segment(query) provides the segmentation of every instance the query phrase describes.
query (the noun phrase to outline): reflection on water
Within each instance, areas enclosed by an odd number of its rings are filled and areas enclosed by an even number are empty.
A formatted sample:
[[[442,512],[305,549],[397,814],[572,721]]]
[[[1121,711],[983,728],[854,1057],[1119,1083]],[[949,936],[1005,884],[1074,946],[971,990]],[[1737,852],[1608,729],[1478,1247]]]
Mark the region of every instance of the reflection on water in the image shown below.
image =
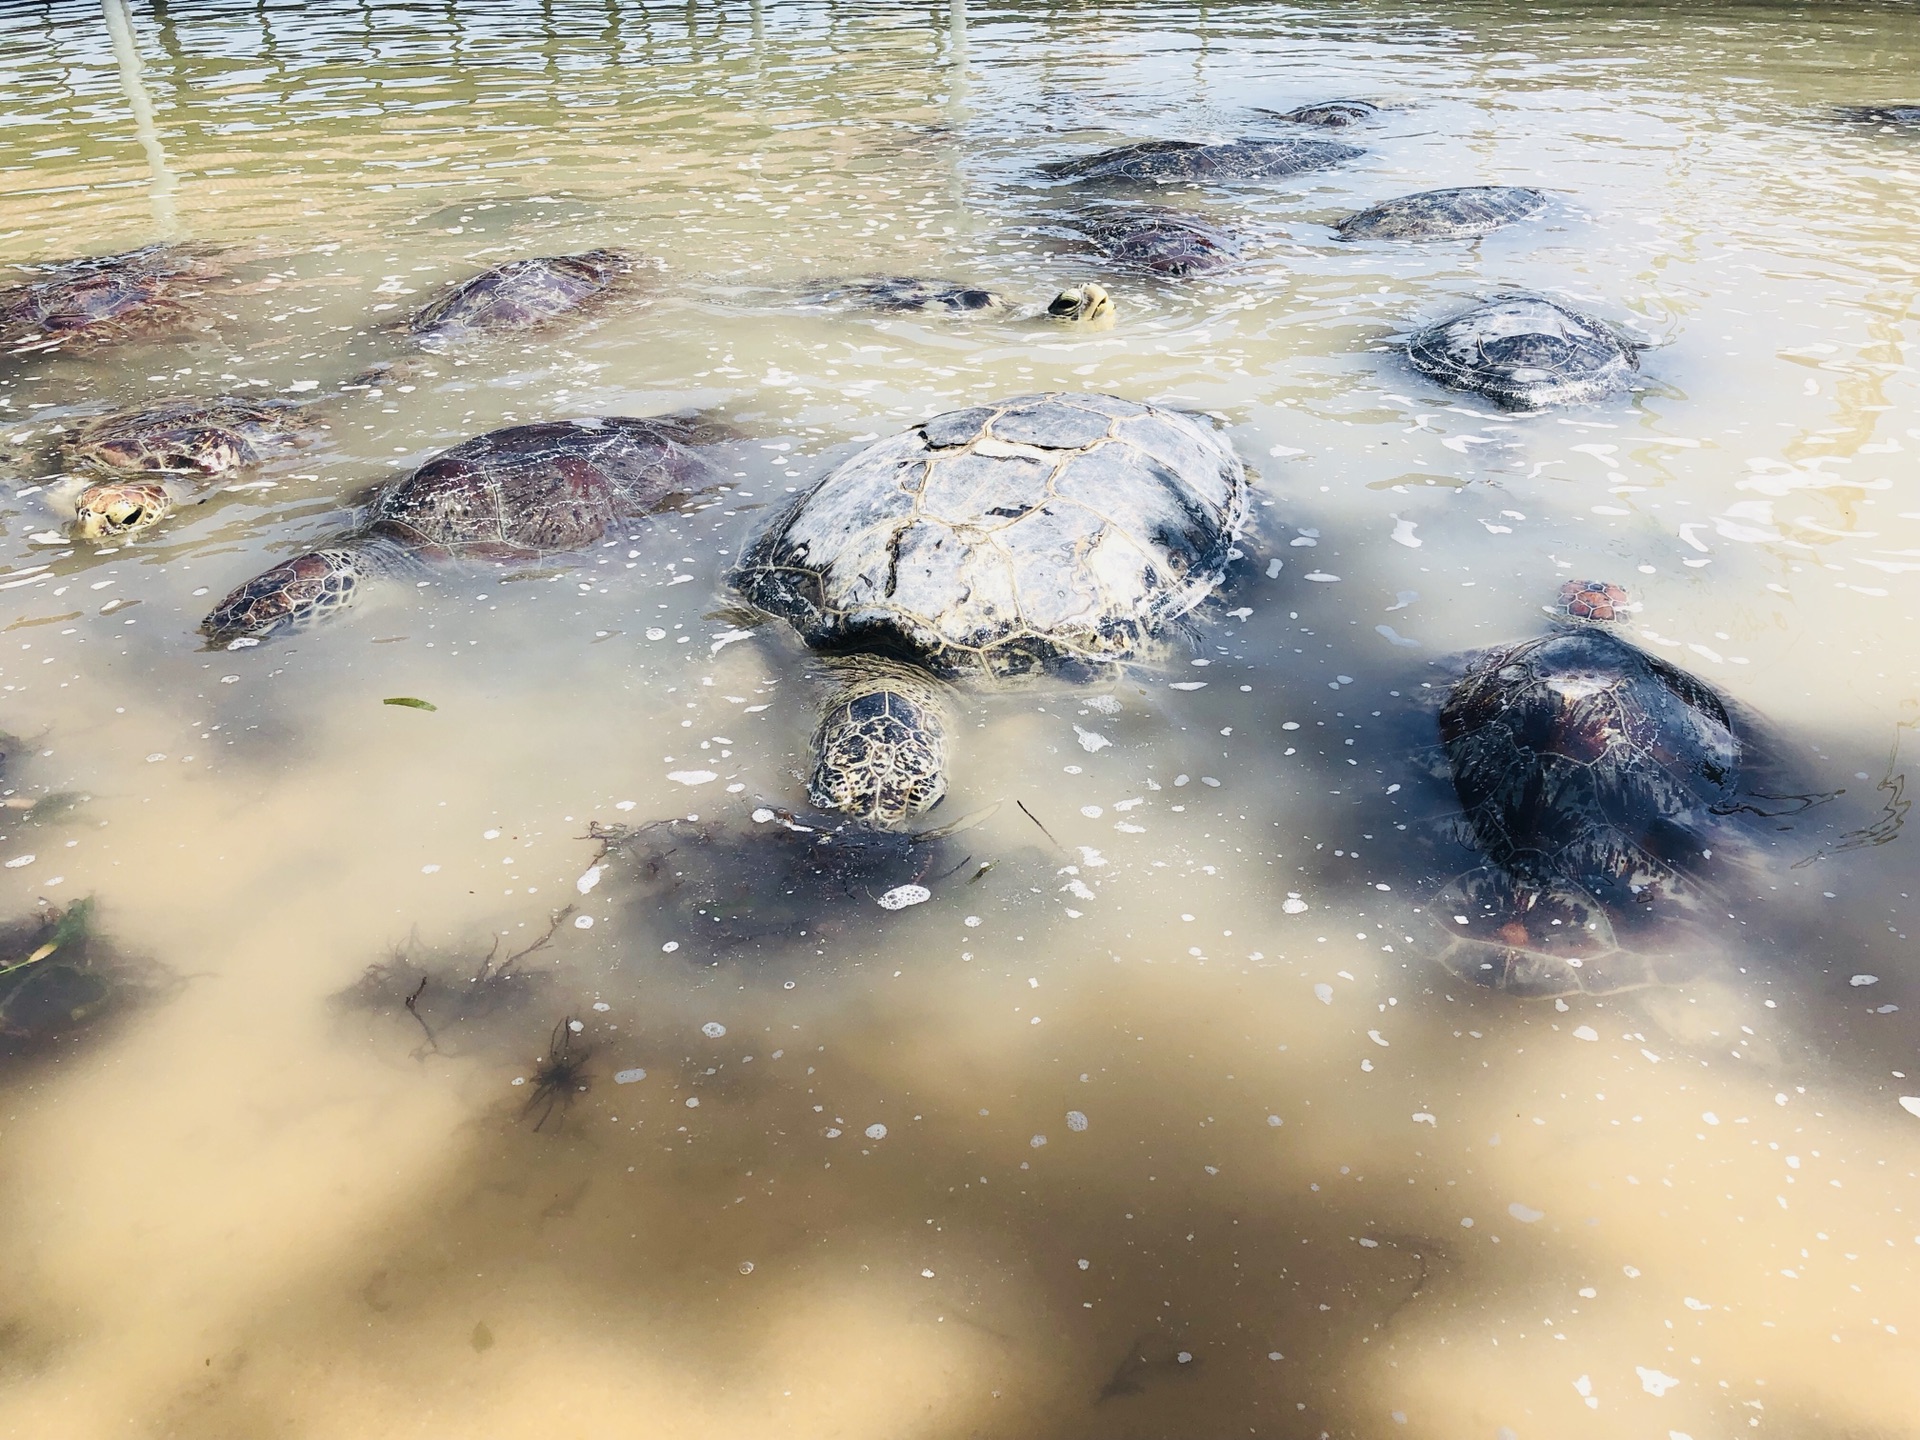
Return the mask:
[[[1920,26],[1907,8],[1349,7],[1310,17],[1253,5],[651,6],[607,2],[533,7],[132,6],[130,60],[97,6],[52,2],[0,18],[0,244],[22,264],[132,248],[166,233],[219,247],[225,277],[183,337],[9,359],[2,381],[5,555],[4,964],[32,955],[89,896],[84,937],[62,941],[69,1017],[0,1072],[0,1428],[24,1434],[622,1434],[1815,1436],[1912,1434],[1920,1110],[1908,835],[1920,505],[1913,492],[1920,134],[1832,110],[1913,99]],[[1219,414],[1259,481],[1249,552],[1177,655],[1114,686],[968,692],[940,837],[824,853],[803,807],[811,726],[830,677],[724,591],[723,574],[775,505],[865,441],[938,410],[1043,388],[1095,389]],[[1633,589],[1630,635],[1778,730],[1806,804],[1748,817],[1759,854],[1672,985],[1527,1000],[1458,978],[1435,902],[1475,866],[1435,723],[1468,652],[1537,635],[1560,582],[1596,576]],[[698,412],[738,426],[725,490],[531,566],[409,575],[328,626],[242,650],[204,649],[193,627],[234,584],[347,528],[370,488],[487,428],[577,415]],[[1151,198],[1235,239],[1232,263],[1180,279],[1126,271],[1076,243],[1099,204],[1035,167],[1130,140],[1278,135],[1272,112],[1348,96],[1386,107],[1337,132],[1362,158],[1274,183],[1164,188]],[[315,399],[313,442],[212,487],[130,542],[74,546],[56,431],[117,406],[212,394]],[[1501,414],[1407,369],[1390,342],[1506,289],[1551,294],[1649,344],[1634,396],[1547,415]],[[418,357],[385,326],[491,264],[621,246],[660,262],[643,300],[556,330]],[[1341,218],[1409,190],[1494,183],[1548,191],[1544,214],[1474,241],[1337,241]],[[869,275],[940,277],[1007,297],[1009,316],[810,309],[796,297]],[[1060,289],[1093,280],[1115,296],[1111,330],[1026,323]],[[138,1003],[86,1010],[117,978]]]

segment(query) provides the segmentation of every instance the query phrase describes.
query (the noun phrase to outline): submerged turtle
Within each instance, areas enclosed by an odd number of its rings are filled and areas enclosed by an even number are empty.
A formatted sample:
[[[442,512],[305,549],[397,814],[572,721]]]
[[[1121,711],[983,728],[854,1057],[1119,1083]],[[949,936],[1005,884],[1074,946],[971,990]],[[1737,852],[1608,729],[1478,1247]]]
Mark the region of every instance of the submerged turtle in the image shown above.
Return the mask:
[[[808,647],[837,655],[841,685],[818,726],[809,791],[814,804],[883,825],[899,823],[938,804],[946,790],[947,726],[942,678],[999,680],[1036,673],[1092,679],[1148,653],[1168,625],[1201,603],[1221,581],[1246,510],[1247,478],[1230,444],[1203,421],[1159,407],[1101,394],[1054,393],[1024,396],[935,416],[863,450],[803,493],[747,550],[731,580],[747,601],[791,623]]]
[[[1164,140],[1139,142],[1038,166],[1041,173],[1051,178],[1078,181],[1133,181],[1137,182],[1222,181],[1279,179],[1348,162],[1364,153],[1361,149],[1334,141],[1293,137],[1266,139],[1249,137],[1222,143]]]
[[[1239,240],[1225,229],[1199,217],[1166,208],[1141,206],[1104,209],[1089,213],[1074,224],[1071,231],[1096,248],[1102,257],[1116,266],[1141,274],[1174,277],[1212,273],[1229,266],[1240,256]]]
[[[1534,188],[1489,185],[1441,189],[1397,197],[1347,217],[1335,228],[1341,239],[1382,239],[1402,241],[1473,239],[1538,215],[1547,206],[1547,194]]]
[[[1896,102],[1884,104],[1840,106],[1835,112],[1839,118],[1854,122],[1887,125],[1920,125],[1920,102]]]
[[[111,476],[88,483],[75,500],[75,532],[79,538],[91,541],[121,538],[159,522],[206,481],[222,479],[259,464],[271,454],[292,450],[318,422],[313,404],[274,398],[218,396],[207,399],[163,401],[101,416],[82,423],[62,444],[62,460],[76,472]]]
[[[646,419],[614,416],[512,426],[483,434],[446,450],[376,496],[361,527],[322,548],[278,564],[232,591],[203,621],[200,629],[216,642],[259,637],[303,626],[348,606],[365,581],[436,560],[524,561],[593,544],[618,520],[667,509],[721,482],[726,474],[697,448],[727,436],[720,428],[684,416]]]
[[[1509,409],[1538,409],[1549,405],[1587,403],[1623,393],[1632,387],[1638,367],[1637,351],[1644,347],[1625,338],[1605,321],[1537,295],[1510,293],[1418,331],[1406,341],[1408,360],[1424,375],[1450,388],[1478,393]]]
[[[868,310],[886,314],[941,312],[957,315],[1006,315],[1016,306],[997,292],[956,282],[905,276],[880,276],[815,284],[802,299],[807,304]],[[1047,319],[1076,322],[1089,322],[1110,319],[1115,308],[1105,288],[1090,283],[1060,292],[1043,312]]]
[[[1344,128],[1377,117],[1387,108],[1375,102],[1362,99],[1340,99],[1304,105],[1282,112],[1256,107],[1256,112],[1282,122],[1320,126],[1324,128]]]
[[[0,340],[18,350],[55,348],[77,342],[99,345],[128,339],[157,337],[180,330],[192,314],[191,302],[204,294],[205,284],[219,275],[206,253],[171,244],[155,244],[131,251],[40,266],[38,279],[0,290]]]
[[[1479,655],[1445,700],[1439,719],[1440,735],[1471,839],[1492,865],[1453,882],[1441,907],[1457,937],[1456,966],[1465,977],[1537,994],[1638,984],[1660,979],[1659,947],[1624,948],[1620,936],[1649,936],[1696,904],[1715,868],[1724,868],[1743,849],[1726,818],[1738,811],[1746,747],[1730,705],[1704,681],[1635,646],[1610,626],[1628,613],[1626,592],[1602,581],[1575,581],[1562,585],[1550,633]],[[1475,953],[1474,945],[1510,952],[1504,956]]]
[[[458,284],[425,305],[404,323],[407,332],[426,348],[437,348],[491,334],[533,331],[602,302],[633,284],[644,263],[626,251],[604,248],[576,254],[517,259],[494,266]]]

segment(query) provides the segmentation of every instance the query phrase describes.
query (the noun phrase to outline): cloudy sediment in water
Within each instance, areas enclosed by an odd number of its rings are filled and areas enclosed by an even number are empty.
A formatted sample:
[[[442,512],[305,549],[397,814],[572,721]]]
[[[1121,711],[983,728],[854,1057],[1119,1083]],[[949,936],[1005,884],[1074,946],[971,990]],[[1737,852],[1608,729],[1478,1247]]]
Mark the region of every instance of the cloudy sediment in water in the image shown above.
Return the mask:
[[[1904,8],[1359,7],[1316,16],[1257,6],[555,5],[533,10],[133,6],[131,71],[97,5],[61,4],[0,18],[0,259],[25,266],[152,243],[161,199],[230,274],[181,338],[7,358],[0,380],[4,499],[0,922],[92,895],[98,933],[171,978],[146,1001],[0,1069],[0,1429],[22,1433],[353,1436],[653,1427],[709,1435],[1842,1435],[1909,1431],[1920,1374],[1920,1063],[1907,779],[1920,725],[1920,393],[1913,378],[1920,132],[1834,110],[1915,99],[1920,23]],[[1215,416],[1254,475],[1253,517],[1227,585],[1163,654],[1115,682],[962,692],[938,840],[820,852],[805,794],[811,735],[831,677],[726,591],[726,571],[781,504],[863,444],[940,411],[1042,389],[1102,391]],[[1473,866],[1435,721],[1467,652],[1540,633],[1567,578],[1628,587],[1627,638],[1715,686],[1787,757],[1756,858],[1668,985],[1535,1001],[1483,990],[1447,969],[1449,881]],[[727,487],[558,558],[400,576],[324,627],[231,650],[194,629],[238,582],[349,529],[368,490],[470,435],[536,419],[693,410],[727,420]],[[1127,272],[1072,238],[1097,202],[1034,167],[1130,140],[1290,134],[1261,111],[1353,96],[1385,108],[1332,135],[1364,156],[1289,179],[1154,192],[1235,236],[1232,264],[1176,281]],[[56,429],[112,405],[217,393],[318,398],[323,429],[121,545],[75,545]],[[1632,395],[1531,415],[1435,387],[1395,350],[1397,338],[1510,290],[1546,294],[1644,343]],[[606,245],[657,261],[635,293],[571,326],[423,356],[383,327],[490,264]],[[1408,244],[1336,239],[1343,217],[1411,191],[1490,183],[1546,191],[1542,214],[1477,240]],[[878,314],[797,304],[817,282],[881,275],[950,279],[1006,296],[1011,315]],[[1060,290],[1094,280],[1114,295],[1111,329],[1028,324]]]

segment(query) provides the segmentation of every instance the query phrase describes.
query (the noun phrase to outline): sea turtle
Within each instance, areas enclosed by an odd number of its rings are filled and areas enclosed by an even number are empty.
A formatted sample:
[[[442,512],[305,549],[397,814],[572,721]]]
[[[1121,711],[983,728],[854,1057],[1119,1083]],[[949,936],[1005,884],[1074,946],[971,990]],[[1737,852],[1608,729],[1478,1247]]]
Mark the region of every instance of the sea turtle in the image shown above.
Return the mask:
[[[73,472],[94,477],[76,497],[74,531],[83,541],[117,540],[157,523],[206,482],[224,479],[296,447],[319,422],[313,404],[277,398],[224,395],[209,398],[160,401],[88,419],[69,433],[61,447],[61,461]]]
[[[1837,117],[1849,121],[1885,125],[1920,125],[1920,102],[1896,102],[1883,104],[1842,106],[1836,108]]]
[[[1268,138],[1249,137],[1223,143],[1165,140],[1137,142],[1059,161],[1047,162],[1037,168],[1049,178],[1076,181],[1154,182],[1264,180],[1279,179],[1344,163],[1365,153],[1358,148],[1333,141],[1298,137]]]
[[[220,275],[205,251],[169,244],[156,244],[126,252],[31,267],[39,272],[35,280],[0,290],[0,340],[18,352],[161,336],[181,330],[191,315],[191,302],[204,294],[206,284]]]
[[[866,310],[887,314],[940,312],[956,315],[1006,315],[1017,307],[997,292],[956,282],[907,276],[877,276],[812,284],[802,302],[816,306]],[[1090,323],[1110,319],[1114,308],[1110,296],[1101,286],[1089,283],[1060,292],[1044,311],[1044,319]]]
[[[1640,347],[1604,321],[1538,295],[1505,294],[1415,332],[1406,342],[1407,359],[1424,375],[1450,388],[1478,393],[1509,409],[1530,409],[1595,401],[1625,392],[1633,386]]]
[[[249,640],[303,626],[350,605],[365,580],[439,560],[521,561],[589,546],[618,520],[664,510],[721,482],[725,474],[698,448],[725,436],[720,428],[686,417],[639,418],[612,416],[519,425],[488,432],[446,450],[376,496],[360,526],[328,545],[274,566],[235,589],[206,617],[199,628],[214,641]]]
[[[1629,613],[1627,592],[1603,581],[1569,581],[1559,591],[1556,624],[1544,635],[1477,656],[1442,704],[1439,733],[1472,842],[1491,864],[1451,883],[1432,909],[1455,940],[1448,963],[1468,979],[1534,994],[1621,988],[1672,976],[1683,963],[1660,935],[1685,915],[1745,848],[1728,823],[1739,810],[1748,746],[1729,703],[1704,681],[1632,644],[1613,627]]]
[[[1350,216],[1335,227],[1341,239],[1381,239],[1401,241],[1446,240],[1476,238],[1537,215],[1546,207],[1548,197],[1541,190],[1525,187],[1488,185],[1441,189],[1396,197]]]
[[[814,734],[810,795],[815,805],[880,825],[897,825],[937,804],[946,791],[947,721],[942,679],[1000,680],[1036,673],[1091,679],[1149,652],[1167,626],[1205,600],[1223,576],[1248,503],[1245,472],[1230,444],[1205,421],[1148,404],[1090,392],[1025,395],[937,415],[867,447],[801,494],[746,550],[731,582],[751,604],[790,623],[809,647],[838,656],[839,685]]]
[[[490,334],[533,331],[602,302],[634,284],[645,263],[626,251],[602,248],[576,254],[523,258],[500,263],[448,289],[404,321],[406,331],[424,348],[436,349]]]
[[[1083,240],[1113,265],[1140,274],[1173,277],[1207,274],[1228,267],[1240,256],[1240,242],[1229,231],[1203,218],[1159,206],[1112,206],[1090,210],[1062,227],[1047,227]],[[1066,292],[1056,304],[1062,304],[1073,292]]]
[[[1257,113],[1282,122],[1320,126],[1324,128],[1344,128],[1378,116],[1386,108],[1375,102],[1361,99],[1342,99],[1303,105],[1285,112],[1256,107]]]

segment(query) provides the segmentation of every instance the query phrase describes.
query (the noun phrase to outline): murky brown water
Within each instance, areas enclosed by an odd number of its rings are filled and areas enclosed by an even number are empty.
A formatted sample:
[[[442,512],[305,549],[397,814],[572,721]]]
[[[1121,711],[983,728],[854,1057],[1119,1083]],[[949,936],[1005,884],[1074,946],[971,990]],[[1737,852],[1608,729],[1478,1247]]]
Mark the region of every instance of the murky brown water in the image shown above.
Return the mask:
[[[15,364],[5,377],[4,727],[21,738],[4,782],[19,800],[79,791],[71,809],[6,813],[0,918],[93,895],[102,934],[172,978],[150,1001],[0,1073],[0,1426],[14,1435],[1662,1436],[1920,1435],[1920,1114],[1907,803],[1920,701],[1917,324],[1920,136],[1832,122],[1831,105],[1916,98],[1920,23],[1904,8],[1349,7],[1312,16],[1256,6],[636,6],[612,1],[501,12],[306,5],[139,6],[132,33],[154,117],[145,142],[98,8],[49,3],[0,16],[0,248],[28,262],[182,236],[234,247],[215,330],[177,343]],[[934,898],[890,915],[860,875],[752,924],[699,904],[708,882],[783,888],[727,839],[757,805],[797,805],[818,687],[786,636],[731,612],[719,577],[771,503],[867,438],[939,409],[1043,387],[1094,388],[1219,412],[1260,482],[1245,571],[1186,652],[1114,689],[972,696],[944,818],[995,810],[945,844],[879,866]],[[1558,580],[1595,573],[1635,587],[1638,636],[1779,727],[1809,791],[1846,791],[1784,831],[1692,984],[1558,1006],[1474,992],[1441,969],[1424,900],[1466,863],[1432,735],[1448,655],[1534,630]],[[739,424],[735,491],[552,565],[399,584],[329,628],[235,652],[201,648],[196,619],[238,579],[343,527],[367,488],[455,440],[512,420],[694,407]],[[546,340],[435,360],[411,389],[339,400],[320,443],[116,551],[73,549],[31,435],[74,407],[223,389],[318,393],[395,346],[370,328],[484,263],[610,242],[663,262],[646,302]],[[1178,285],[1115,278],[1038,231],[1063,201],[1026,183],[1030,164],[1105,141],[1256,131],[1251,111],[1355,93],[1400,102],[1343,170],[1187,198],[1253,238],[1238,269]],[[1411,376],[1384,342],[1467,297],[1518,285],[1569,294],[1653,341],[1640,396],[1558,416],[1499,418]],[[1106,333],[794,311],[783,286],[873,270],[962,277],[1038,305],[1071,279],[1106,279],[1123,311]],[[1473,245],[1338,246],[1327,223],[1403,190],[1498,180],[1554,189],[1553,216]],[[565,1017],[581,1021],[585,1093],[529,1111],[527,1079]],[[512,984],[422,991],[422,1026],[398,1003],[425,970],[468,974],[538,942]],[[587,828],[683,817],[605,859]]]

